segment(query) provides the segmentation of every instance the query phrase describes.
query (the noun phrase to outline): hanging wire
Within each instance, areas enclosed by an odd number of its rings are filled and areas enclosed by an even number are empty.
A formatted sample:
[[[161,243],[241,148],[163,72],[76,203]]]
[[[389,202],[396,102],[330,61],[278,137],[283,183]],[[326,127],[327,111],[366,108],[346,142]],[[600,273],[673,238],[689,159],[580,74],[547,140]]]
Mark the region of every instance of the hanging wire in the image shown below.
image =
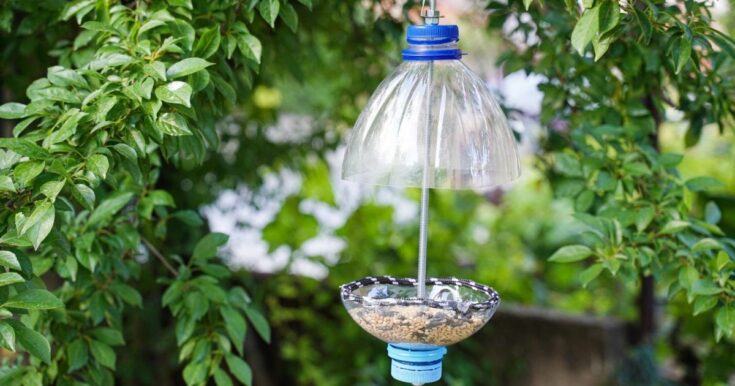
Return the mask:
[[[433,123],[431,117],[431,111],[432,89],[431,84],[433,80],[433,62],[429,62],[428,77],[428,81],[429,85],[427,95],[427,113],[425,129],[423,171],[420,210],[419,243],[419,256],[417,280],[417,296],[420,298],[426,298],[426,285],[428,226],[429,186],[431,171],[430,154],[431,156],[431,127]]]
[[[430,159],[431,135],[431,84],[433,80],[433,62],[429,62],[429,67],[428,80],[429,84],[427,98],[427,115],[424,145],[424,155],[422,185],[420,208],[419,240],[418,252],[417,293],[418,298],[426,298],[426,279],[428,228],[429,186],[431,170]],[[439,23],[439,13],[436,9],[436,0],[429,0],[430,8],[427,12],[424,11],[426,0],[422,0],[421,9],[421,15],[425,18],[425,23],[431,25]]]

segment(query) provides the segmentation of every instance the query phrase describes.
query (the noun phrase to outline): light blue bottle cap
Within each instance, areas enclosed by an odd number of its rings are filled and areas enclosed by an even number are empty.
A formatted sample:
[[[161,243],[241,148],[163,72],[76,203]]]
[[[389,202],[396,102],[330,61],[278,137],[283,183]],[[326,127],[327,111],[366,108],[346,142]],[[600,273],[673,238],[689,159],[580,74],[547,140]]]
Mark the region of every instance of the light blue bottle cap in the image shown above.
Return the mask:
[[[388,355],[392,359],[391,374],[394,379],[414,385],[421,385],[438,381],[442,375],[442,360],[447,351],[445,347],[437,346],[410,344],[388,344]]]

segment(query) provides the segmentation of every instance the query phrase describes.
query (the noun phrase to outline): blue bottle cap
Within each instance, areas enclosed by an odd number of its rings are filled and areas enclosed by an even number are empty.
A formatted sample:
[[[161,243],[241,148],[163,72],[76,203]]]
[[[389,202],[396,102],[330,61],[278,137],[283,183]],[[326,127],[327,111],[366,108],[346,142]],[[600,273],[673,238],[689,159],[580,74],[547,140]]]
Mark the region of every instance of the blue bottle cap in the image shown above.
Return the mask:
[[[434,45],[455,42],[459,40],[459,29],[457,25],[440,25],[412,25],[408,27],[407,38],[407,42],[411,44]]]
[[[394,379],[414,385],[425,384],[438,381],[442,375],[442,366],[443,356],[447,353],[446,347],[409,344],[394,344],[388,344],[388,354],[391,359],[391,374]]]
[[[461,51],[455,46],[446,48],[435,48],[435,46],[456,43],[459,39],[459,29],[457,25],[412,25],[408,27],[407,37],[407,41],[411,47],[403,50],[403,59],[413,61],[448,60],[457,59],[461,59],[462,55]]]

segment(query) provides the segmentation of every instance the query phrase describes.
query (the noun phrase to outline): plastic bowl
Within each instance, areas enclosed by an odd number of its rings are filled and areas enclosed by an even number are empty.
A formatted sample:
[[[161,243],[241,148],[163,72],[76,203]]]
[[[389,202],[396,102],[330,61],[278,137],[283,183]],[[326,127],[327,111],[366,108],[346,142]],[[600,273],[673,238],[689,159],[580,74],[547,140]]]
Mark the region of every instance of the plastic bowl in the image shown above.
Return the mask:
[[[427,298],[417,298],[417,279],[384,277],[369,277],[341,286],[341,297],[344,305],[353,320],[366,331],[377,338],[389,343],[404,343],[446,346],[462,341],[475,333],[485,325],[493,315],[500,303],[500,299],[496,291],[489,287],[466,279],[448,278],[428,278],[426,284]]]

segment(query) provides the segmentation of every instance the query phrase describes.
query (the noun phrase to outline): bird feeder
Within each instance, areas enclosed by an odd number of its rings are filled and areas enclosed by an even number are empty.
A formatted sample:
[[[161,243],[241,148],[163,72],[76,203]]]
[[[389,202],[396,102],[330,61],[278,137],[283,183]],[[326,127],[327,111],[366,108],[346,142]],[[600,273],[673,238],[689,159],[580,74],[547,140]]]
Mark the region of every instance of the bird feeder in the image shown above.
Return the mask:
[[[352,319],[371,335],[388,343],[388,354],[392,361],[391,375],[397,380],[415,385],[439,381],[442,373],[442,359],[448,346],[467,338],[484,326],[498,307],[501,299],[492,288],[466,279],[450,278],[446,279],[426,278],[426,257],[429,189],[482,189],[510,182],[520,176],[520,163],[516,142],[504,114],[485,83],[461,61],[462,53],[458,48],[459,28],[455,25],[438,25],[440,17],[433,0],[424,16],[426,25],[411,25],[407,33],[408,47],[403,50],[403,62],[379,86],[360,115],[350,136],[343,164],[343,179],[369,184],[421,188],[417,278],[368,277],[341,286],[341,298]]]

